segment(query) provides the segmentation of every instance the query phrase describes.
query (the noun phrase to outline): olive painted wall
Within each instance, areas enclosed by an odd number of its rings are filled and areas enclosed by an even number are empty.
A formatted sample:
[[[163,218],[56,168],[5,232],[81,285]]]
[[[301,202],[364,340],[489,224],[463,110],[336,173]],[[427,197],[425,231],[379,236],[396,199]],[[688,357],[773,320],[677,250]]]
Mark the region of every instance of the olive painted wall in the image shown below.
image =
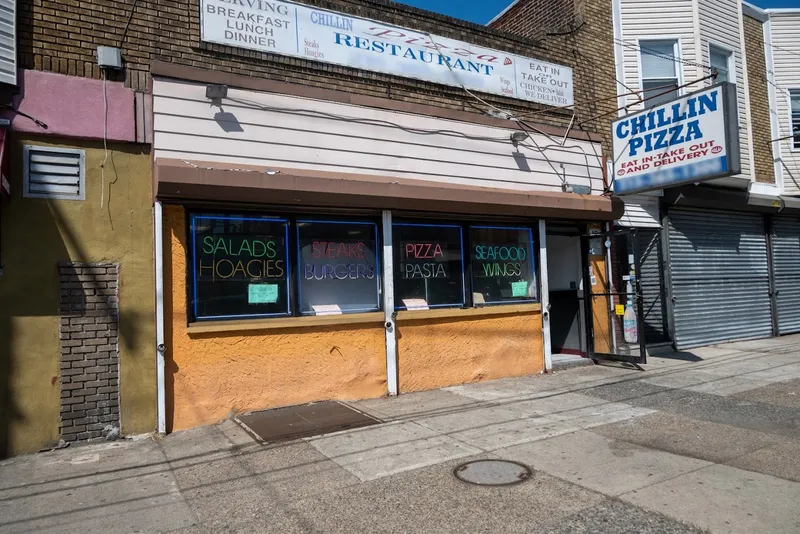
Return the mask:
[[[59,382],[59,279],[57,263],[61,261],[90,262],[116,262],[120,264],[119,304],[120,308],[120,400],[122,433],[128,435],[154,431],[156,407],[153,237],[151,159],[147,148],[138,145],[109,143],[107,159],[101,142],[71,140],[62,144],[51,137],[12,134],[9,141],[11,199],[0,199],[0,263],[4,271],[0,278],[0,457],[38,450],[59,440],[60,389]],[[22,148],[23,144],[86,149],[86,197],[84,201],[22,198]],[[104,181],[101,177],[101,165],[105,158]]]

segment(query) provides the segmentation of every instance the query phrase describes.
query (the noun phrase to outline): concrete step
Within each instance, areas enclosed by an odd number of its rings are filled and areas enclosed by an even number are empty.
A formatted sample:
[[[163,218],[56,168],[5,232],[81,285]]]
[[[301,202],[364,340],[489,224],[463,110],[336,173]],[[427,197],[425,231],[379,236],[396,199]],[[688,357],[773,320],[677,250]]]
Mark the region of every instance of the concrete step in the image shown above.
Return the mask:
[[[552,354],[552,365],[553,371],[559,371],[572,368],[595,365],[594,362],[590,359],[581,356],[568,354]]]

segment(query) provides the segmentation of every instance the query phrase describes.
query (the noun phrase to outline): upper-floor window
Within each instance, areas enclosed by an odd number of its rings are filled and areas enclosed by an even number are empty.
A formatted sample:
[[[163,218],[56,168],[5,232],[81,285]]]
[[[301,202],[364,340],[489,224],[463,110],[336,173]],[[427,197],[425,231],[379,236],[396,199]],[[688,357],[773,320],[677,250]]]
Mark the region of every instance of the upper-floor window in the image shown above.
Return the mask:
[[[717,71],[716,83],[727,82],[732,82],[731,69],[731,61],[732,53],[729,51],[710,44],[709,49],[710,64],[712,68]]]
[[[640,50],[641,78],[643,92],[642,96],[645,100],[645,107],[652,107],[669,101],[677,97],[679,84],[677,71],[678,45],[678,40],[657,40],[652,41],[639,41]]]
[[[800,89],[790,89],[791,111],[791,124],[793,139],[793,148],[800,149]]]

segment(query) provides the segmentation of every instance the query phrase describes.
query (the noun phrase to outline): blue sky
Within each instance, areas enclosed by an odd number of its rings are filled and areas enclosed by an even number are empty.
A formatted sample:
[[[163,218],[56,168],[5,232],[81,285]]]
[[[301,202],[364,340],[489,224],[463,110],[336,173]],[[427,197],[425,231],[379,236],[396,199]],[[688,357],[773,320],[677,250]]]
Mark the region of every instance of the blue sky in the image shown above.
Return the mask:
[[[399,2],[421,8],[481,24],[485,24],[509,4],[512,0],[464,0],[460,1],[446,0],[399,0]],[[800,8],[800,0],[749,0],[754,4],[764,8],[778,8],[793,7]]]

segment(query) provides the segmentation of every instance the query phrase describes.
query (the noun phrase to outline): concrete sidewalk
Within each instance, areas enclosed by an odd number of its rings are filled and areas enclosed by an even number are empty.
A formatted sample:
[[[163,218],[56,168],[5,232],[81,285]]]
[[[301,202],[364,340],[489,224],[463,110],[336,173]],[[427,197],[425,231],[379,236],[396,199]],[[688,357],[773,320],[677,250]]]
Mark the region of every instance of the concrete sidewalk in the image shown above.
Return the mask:
[[[716,532],[767,533],[800,532],[800,335],[706,348],[684,353],[652,357],[644,372],[613,365],[582,367],[549,375],[500,380],[350,404],[386,422],[380,425],[272,446],[260,446],[233,421],[175,434],[163,439],[105,443],[16,458],[0,464],[0,532],[221,532],[529,532],[573,533]],[[461,462],[483,457],[512,459],[530,465],[536,471],[529,481],[510,487],[477,487],[458,481],[451,472]]]

